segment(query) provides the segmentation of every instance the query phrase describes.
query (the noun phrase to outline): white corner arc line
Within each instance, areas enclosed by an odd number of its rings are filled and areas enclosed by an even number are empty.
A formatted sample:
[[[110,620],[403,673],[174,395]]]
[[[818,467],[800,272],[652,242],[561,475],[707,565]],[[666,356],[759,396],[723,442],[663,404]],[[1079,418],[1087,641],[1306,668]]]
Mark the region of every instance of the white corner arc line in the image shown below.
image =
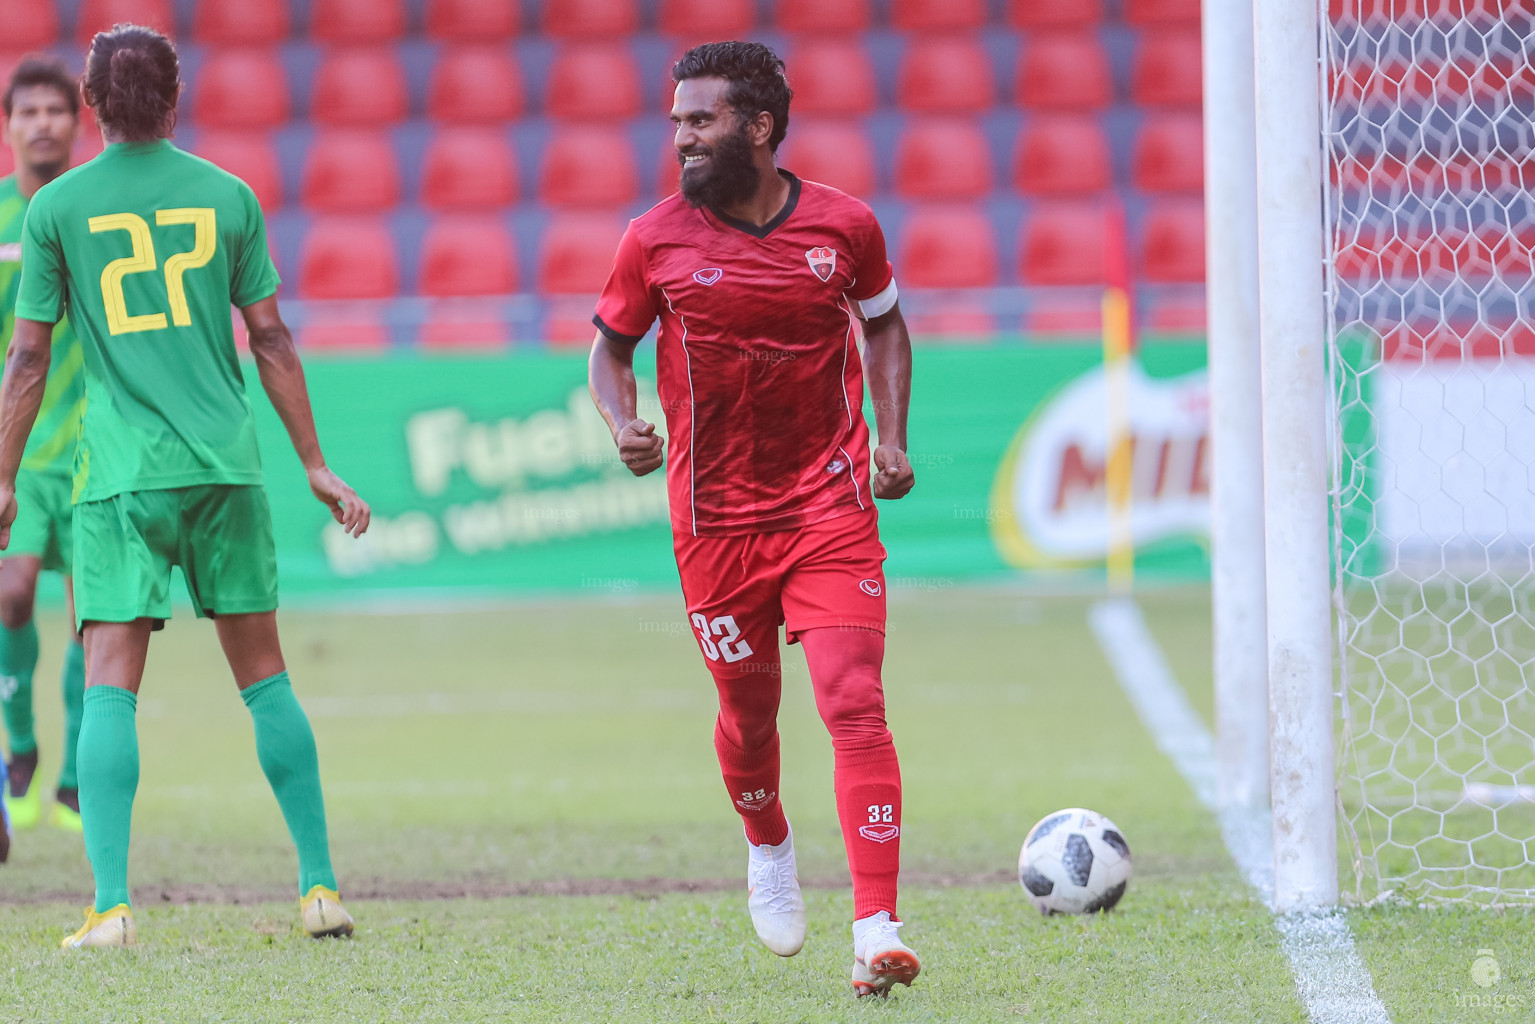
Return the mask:
[[[1225,843],[1239,869],[1268,905],[1272,904],[1273,872],[1269,814],[1263,810],[1220,808],[1216,794],[1217,767],[1213,737],[1189,704],[1134,600],[1118,599],[1098,602],[1089,611],[1089,623],[1126,696],[1161,751],[1171,760],[1203,805],[1217,816]],[[1374,990],[1370,972],[1358,954],[1342,911],[1332,910],[1275,914],[1274,921],[1301,1000],[1313,1024],[1390,1024],[1389,1016]]]

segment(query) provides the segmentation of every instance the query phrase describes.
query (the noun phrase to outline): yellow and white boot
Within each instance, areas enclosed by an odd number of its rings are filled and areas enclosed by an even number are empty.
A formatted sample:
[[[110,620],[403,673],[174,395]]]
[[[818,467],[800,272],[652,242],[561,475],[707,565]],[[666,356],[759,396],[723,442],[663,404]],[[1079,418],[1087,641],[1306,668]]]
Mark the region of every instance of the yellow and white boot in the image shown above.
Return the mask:
[[[96,913],[93,908],[87,908],[85,923],[76,932],[62,940],[61,949],[72,949],[134,946],[137,942],[137,933],[131,909],[127,903],[115,905],[106,912]]]
[[[310,936],[317,938],[352,936],[354,929],[354,921],[342,904],[338,892],[320,885],[314,885],[300,901],[300,909],[303,926]]]

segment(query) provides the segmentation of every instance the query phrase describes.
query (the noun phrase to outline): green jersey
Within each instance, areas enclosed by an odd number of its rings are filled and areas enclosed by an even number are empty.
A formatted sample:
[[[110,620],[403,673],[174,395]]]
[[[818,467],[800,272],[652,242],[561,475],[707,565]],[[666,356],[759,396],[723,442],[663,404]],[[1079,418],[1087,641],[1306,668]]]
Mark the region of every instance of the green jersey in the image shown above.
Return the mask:
[[[66,318],[57,324],[53,333],[51,365],[39,414],[26,446],[21,464],[24,469],[60,475],[69,475],[73,470],[85,394],[81,347]],[[14,322],[14,310],[20,278],[23,221],[29,201],[21,195],[15,176],[0,177],[0,341],[8,348]]]
[[[274,294],[280,281],[268,253],[264,220],[252,190],[238,178],[164,140],[111,144],[102,154],[38,189],[28,210],[23,235],[22,270],[16,317],[54,323],[67,313],[82,343],[87,401],[80,433],[73,500],[100,501],[121,493],[214,484],[247,485],[262,482],[256,433],[234,342],[230,306],[245,306]]]

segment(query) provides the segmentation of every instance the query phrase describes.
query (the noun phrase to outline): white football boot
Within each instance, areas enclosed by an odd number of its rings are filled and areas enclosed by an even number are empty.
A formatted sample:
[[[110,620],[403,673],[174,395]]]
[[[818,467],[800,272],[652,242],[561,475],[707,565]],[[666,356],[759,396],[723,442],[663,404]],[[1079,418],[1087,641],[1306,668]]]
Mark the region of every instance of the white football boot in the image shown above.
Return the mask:
[[[791,829],[787,838],[777,846],[749,844],[748,866],[749,909],[754,927],[761,941],[774,953],[783,957],[793,956],[803,948],[806,937],[806,909],[798,881]]]
[[[900,941],[897,932],[902,922],[893,921],[886,910],[854,922],[853,926],[855,961],[852,971],[852,984],[857,998],[871,995],[886,996],[895,983],[910,985],[920,972],[921,966],[916,953]]]

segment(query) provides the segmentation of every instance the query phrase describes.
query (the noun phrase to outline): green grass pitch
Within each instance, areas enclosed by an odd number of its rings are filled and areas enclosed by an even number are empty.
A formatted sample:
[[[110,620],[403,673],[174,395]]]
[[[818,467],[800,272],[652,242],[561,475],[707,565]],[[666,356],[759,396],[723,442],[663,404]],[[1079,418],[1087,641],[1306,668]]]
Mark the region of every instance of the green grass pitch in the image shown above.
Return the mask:
[[[79,839],[46,828],[20,834],[0,877],[0,1021],[841,1021],[1305,1021],[1276,932],[1223,849],[1216,826],[1137,722],[1085,625],[1089,598],[941,589],[892,597],[886,676],[890,719],[902,757],[905,788],[903,935],[925,958],[922,978],[881,1005],[856,1004],[849,989],[851,904],[831,788],[831,753],[797,648],[786,651],[783,791],[810,891],[811,937],[801,956],[781,961],[757,944],[745,911],[743,842],[712,757],[713,690],[675,599],[663,596],[473,611],[386,615],[285,613],[282,622],[291,671],[318,733],[338,875],[360,929],[355,941],[315,943],[296,931],[296,861],[256,760],[247,716],[226,674],[212,629],[182,613],[154,643],[139,712],[142,764],[131,865],[142,945],[135,951],[62,955],[56,942],[77,925],[91,886]],[[1378,907],[1349,912],[1361,953],[1396,1024],[1527,1018],[1535,1004],[1535,934],[1525,913]],[[1042,919],[1029,908],[1012,874],[1020,840],[1034,820],[1065,804],[1098,808],[1121,824],[1135,852],[1136,875],[1119,910],[1089,919]],[[1142,597],[1150,625],[1198,709],[1210,716],[1208,594],[1179,589]],[[37,694],[45,780],[57,767],[59,618],[47,618]],[[1522,1001],[1520,1013],[1495,1012],[1469,974],[1479,949],[1494,949],[1503,973],[1497,994]]]

